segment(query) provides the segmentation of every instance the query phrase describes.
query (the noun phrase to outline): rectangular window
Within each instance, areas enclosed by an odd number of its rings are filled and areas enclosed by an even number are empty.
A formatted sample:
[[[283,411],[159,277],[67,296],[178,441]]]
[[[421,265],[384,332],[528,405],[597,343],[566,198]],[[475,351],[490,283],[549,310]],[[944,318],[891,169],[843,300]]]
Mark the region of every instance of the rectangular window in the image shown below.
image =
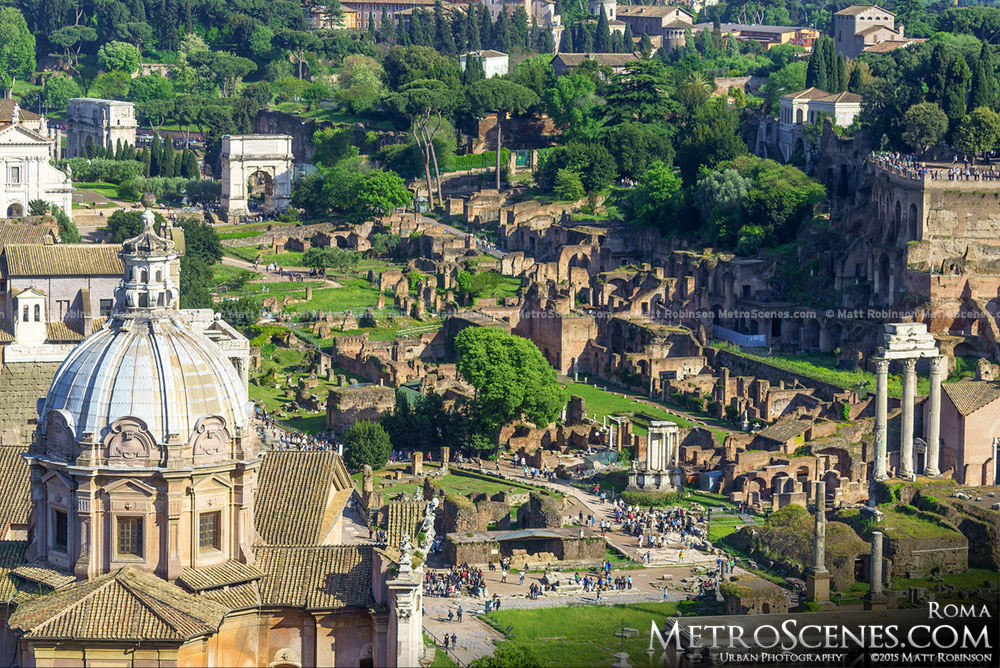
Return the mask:
[[[199,514],[199,549],[204,550],[217,550],[221,549],[220,534],[219,530],[221,513],[217,512],[203,513]]]
[[[117,521],[118,525],[118,556],[137,557],[142,558],[144,554],[143,545],[143,519],[139,517],[119,517]]]
[[[10,177],[9,181],[11,185],[21,184],[21,170],[20,166],[10,166]]]
[[[104,318],[109,318],[111,315],[113,307],[113,300],[107,299],[102,299],[99,304],[100,316]]]
[[[53,510],[53,548],[57,551],[66,553],[68,545],[68,517],[66,511],[58,510]]]
[[[70,304],[69,300],[57,300],[57,304],[59,313],[59,319],[64,322],[69,314]]]

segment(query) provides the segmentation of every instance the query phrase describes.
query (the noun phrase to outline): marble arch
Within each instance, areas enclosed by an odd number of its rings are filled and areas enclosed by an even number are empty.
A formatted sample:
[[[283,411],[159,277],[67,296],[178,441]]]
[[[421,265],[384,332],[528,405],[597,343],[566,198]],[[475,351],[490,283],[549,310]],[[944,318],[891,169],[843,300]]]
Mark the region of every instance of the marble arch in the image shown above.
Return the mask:
[[[292,137],[288,135],[227,135],[222,138],[222,216],[229,223],[249,214],[248,202],[252,192],[248,185],[250,178],[264,186],[264,211],[285,211],[290,205],[293,169]]]

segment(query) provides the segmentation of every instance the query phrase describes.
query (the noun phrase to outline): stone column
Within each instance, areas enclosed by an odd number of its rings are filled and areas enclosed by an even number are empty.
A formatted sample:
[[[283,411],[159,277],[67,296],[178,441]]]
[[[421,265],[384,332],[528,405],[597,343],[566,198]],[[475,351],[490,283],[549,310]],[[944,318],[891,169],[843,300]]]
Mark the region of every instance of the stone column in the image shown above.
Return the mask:
[[[673,465],[675,469],[680,467],[679,460],[679,436],[677,431],[668,432],[669,443],[670,442],[673,453]]]
[[[872,536],[870,574],[870,590],[874,596],[883,594],[883,534],[880,532],[873,532]]]
[[[815,494],[815,530],[813,566],[807,570],[806,574],[808,599],[815,602],[829,602],[830,581],[831,577],[825,566],[825,528],[826,524],[825,511],[825,486],[821,479],[814,482]]]
[[[887,477],[886,463],[887,449],[887,427],[888,397],[887,392],[889,360],[884,358],[875,358],[877,380],[876,388],[875,435],[875,447],[874,478],[881,481]]]
[[[883,536],[882,532],[874,531],[871,537],[870,575],[870,586],[869,591],[863,598],[863,606],[865,610],[887,609],[888,600],[883,591]]]
[[[825,514],[825,485],[821,479],[814,482],[815,492],[815,531],[813,567],[815,571],[825,571],[825,525],[826,521]]]
[[[928,476],[936,476],[940,474],[939,465],[940,435],[941,403],[941,384],[946,372],[946,359],[942,356],[931,358],[930,377],[930,392],[928,402],[927,427],[926,432],[927,449],[924,474]]]
[[[422,475],[423,453],[416,450],[412,455],[411,464],[412,469],[411,473],[415,476],[419,476]]]
[[[913,476],[913,443],[914,421],[914,409],[916,385],[915,358],[903,359],[904,371],[903,386],[900,458],[900,477],[907,478]]]

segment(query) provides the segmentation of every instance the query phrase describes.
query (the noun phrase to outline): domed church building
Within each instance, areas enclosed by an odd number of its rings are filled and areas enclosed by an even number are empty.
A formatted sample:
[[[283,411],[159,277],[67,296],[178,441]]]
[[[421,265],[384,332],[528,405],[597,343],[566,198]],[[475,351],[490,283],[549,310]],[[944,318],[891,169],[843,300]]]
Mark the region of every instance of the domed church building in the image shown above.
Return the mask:
[[[262,450],[259,445],[245,378],[218,345],[188,323],[179,310],[177,255],[172,242],[155,233],[152,212],[145,210],[142,232],[122,246],[124,273],[113,313],[103,328],[82,341],[59,367],[47,396],[40,399],[35,438],[25,457],[30,471],[30,513],[26,541],[0,540],[0,596],[9,603],[1,608],[0,662],[24,666],[416,666],[421,639],[420,569],[412,570],[409,559],[368,545],[342,545],[343,511],[355,488],[336,452]]]

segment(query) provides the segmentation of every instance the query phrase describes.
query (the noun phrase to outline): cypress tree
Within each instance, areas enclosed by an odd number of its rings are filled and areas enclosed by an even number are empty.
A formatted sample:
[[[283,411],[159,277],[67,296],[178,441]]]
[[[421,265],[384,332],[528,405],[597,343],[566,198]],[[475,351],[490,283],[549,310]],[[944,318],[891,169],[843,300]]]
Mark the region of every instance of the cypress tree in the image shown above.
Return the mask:
[[[516,44],[520,48],[528,48],[529,44],[529,37],[528,16],[523,6],[519,5],[515,10],[511,19],[511,26],[512,44]]]
[[[468,49],[471,51],[478,51],[482,49],[482,43],[480,35],[480,25],[477,12],[475,5],[470,5],[466,12],[465,17]]]
[[[560,53],[575,53],[573,39],[573,26],[566,26],[563,31],[560,44]]]
[[[827,90],[828,83],[827,78],[828,67],[825,61],[825,48],[818,47],[814,51],[809,60],[806,76],[806,86],[818,88],[822,90]]]
[[[161,176],[162,160],[162,146],[160,142],[160,138],[158,133],[154,133],[152,143],[150,150],[149,175],[152,176]]]
[[[653,47],[650,36],[644,32],[640,39],[639,49],[642,54],[643,59],[648,59],[652,51]]]
[[[577,35],[577,42],[580,53],[590,53],[594,52],[594,40],[593,35],[587,25],[579,25],[579,31]]]
[[[450,56],[456,54],[456,47],[450,25],[443,12],[443,4],[441,0],[435,0],[434,11],[434,47],[439,53]]]
[[[931,55],[929,72],[927,78],[928,92],[927,97],[927,101],[940,103],[943,100],[948,82],[948,67],[950,63],[950,57],[946,47],[943,43],[937,43],[934,48]]]
[[[371,43],[375,43],[377,39],[377,35],[375,26],[375,22],[374,11],[369,12],[366,37]]]
[[[602,3],[597,25],[595,47],[596,52],[603,53],[607,53],[611,51],[612,47],[610,29],[608,19]]]
[[[848,82],[847,90],[852,93],[861,94],[864,86],[861,68],[860,64],[856,64],[852,69]]]
[[[379,28],[378,27],[377,36],[379,43],[386,44],[393,44],[395,33],[395,27],[392,19],[388,13],[387,6],[383,4]]]
[[[957,56],[949,63],[945,92],[940,104],[941,108],[949,118],[949,132],[954,132],[961,123],[967,112],[966,101],[967,83],[971,76],[971,72],[965,60],[961,56]]]
[[[984,107],[993,109],[997,107],[1000,96],[1000,87],[993,67],[988,49],[988,45],[984,42],[973,70],[969,103],[969,107],[973,109]]]
[[[120,137],[119,137],[116,142],[114,156],[114,160],[122,160],[124,157],[122,141]]]
[[[144,165],[144,176],[148,178],[151,176],[151,150],[147,149],[143,149],[141,153],[142,153],[142,161]]]
[[[481,48],[493,48],[493,25],[489,9],[484,5],[480,5],[480,32]]]
[[[200,177],[196,156],[190,149],[186,148],[182,158],[182,162],[183,176],[190,180],[198,180]]]
[[[538,50],[540,53],[549,54],[553,53],[555,47],[553,34],[550,28],[539,32],[538,46]]]
[[[396,30],[395,43],[404,46],[408,46],[412,44],[412,40],[410,38],[410,34],[404,27],[404,21],[399,21],[396,25]]]
[[[468,55],[466,61],[466,67],[463,73],[463,83],[467,86],[472,84],[485,78],[485,73],[482,60],[481,58]]]
[[[504,53],[509,53],[513,42],[511,25],[506,11],[500,11],[496,22],[494,26],[493,37],[493,48]]]
[[[623,44],[622,35],[620,32],[616,31],[612,34],[611,43],[611,49],[613,53],[619,53],[623,52],[624,48]]]
[[[632,53],[635,49],[635,44],[633,32],[630,23],[626,23],[623,39],[624,49],[625,53]]]
[[[173,142],[172,137],[168,137],[164,142],[164,146],[161,158],[162,160],[160,171],[160,175],[169,178],[175,176],[175,151],[173,147]]]
[[[410,24],[410,38],[413,45],[419,46],[423,45],[421,37],[422,33],[422,23],[421,10],[416,9],[412,12]]]
[[[844,91],[847,89],[848,79],[846,69],[846,62],[843,56],[838,56],[836,69],[837,73],[837,89],[830,92],[839,93]]]
[[[450,21],[450,25],[456,49],[458,53],[463,53],[468,50],[467,27],[464,13],[457,12],[451,15]]]

